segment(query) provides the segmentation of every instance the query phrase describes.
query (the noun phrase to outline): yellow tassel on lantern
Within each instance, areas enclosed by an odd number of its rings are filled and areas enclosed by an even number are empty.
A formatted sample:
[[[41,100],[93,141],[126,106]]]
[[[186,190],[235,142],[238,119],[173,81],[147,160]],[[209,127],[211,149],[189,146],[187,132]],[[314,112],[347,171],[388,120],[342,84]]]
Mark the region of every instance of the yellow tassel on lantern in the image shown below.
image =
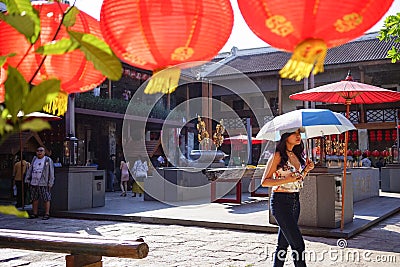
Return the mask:
[[[282,78],[289,78],[294,80],[299,81],[304,78],[309,76],[312,70],[314,75],[325,70],[323,66],[327,51],[327,46],[323,40],[319,39],[307,39],[297,45],[290,60],[287,63],[279,72]]]
[[[68,94],[62,91],[60,91],[57,97],[51,102],[43,107],[43,110],[48,113],[59,116],[64,115],[67,110],[68,100]]]
[[[154,71],[153,75],[149,81],[144,91],[144,93],[148,94],[152,94],[159,93],[167,94],[171,93],[175,91],[178,85],[181,70],[175,67],[171,67],[171,68],[160,70],[162,71]]]

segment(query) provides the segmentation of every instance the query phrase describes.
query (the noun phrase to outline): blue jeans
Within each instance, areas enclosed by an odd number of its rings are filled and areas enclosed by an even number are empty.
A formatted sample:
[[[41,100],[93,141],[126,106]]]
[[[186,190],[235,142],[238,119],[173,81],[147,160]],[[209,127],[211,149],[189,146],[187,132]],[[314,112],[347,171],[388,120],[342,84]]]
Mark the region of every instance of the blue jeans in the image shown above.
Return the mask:
[[[270,206],[272,213],[276,220],[279,226],[278,237],[278,242],[274,259],[274,266],[284,266],[286,256],[288,247],[290,244],[292,251],[292,255],[295,266],[306,266],[304,256],[305,244],[302,235],[298,226],[298,222],[300,211],[299,193],[283,193],[277,192],[272,194],[270,201]]]

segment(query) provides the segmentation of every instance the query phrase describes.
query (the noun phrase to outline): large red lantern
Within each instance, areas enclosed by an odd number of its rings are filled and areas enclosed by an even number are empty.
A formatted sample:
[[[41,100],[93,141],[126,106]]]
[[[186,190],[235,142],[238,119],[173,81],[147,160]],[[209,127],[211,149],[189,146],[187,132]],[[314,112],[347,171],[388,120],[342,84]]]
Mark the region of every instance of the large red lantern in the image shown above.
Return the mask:
[[[134,66],[143,69],[152,70],[155,74],[163,69],[183,63],[210,60],[216,55],[224,45],[229,37],[233,26],[233,12],[229,0],[202,0],[184,1],[180,0],[158,1],[150,0],[138,1],[104,0],[101,11],[100,25],[104,38],[119,58]],[[167,77],[159,76],[159,81],[156,74],[150,81],[144,93],[169,93],[175,90],[179,81],[180,69],[170,70],[175,74]]]
[[[70,38],[64,26],[60,26],[63,15],[69,5],[59,3],[37,2],[39,3],[32,2],[33,7],[38,10],[41,24],[41,32],[39,38],[36,43],[32,45],[27,41],[25,37],[5,22],[0,22],[0,55],[12,53],[16,53],[16,56],[7,59],[7,64],[16,68],[21,72],[25,79],[33,84],[37,84],[44,80],[51,78],[56,78],[61,80],[61,88],[64,93],[64,98],[69,93],[88,91],[100,84],[105,80],[105,76],[99,71],[95,69],[92,62],[86,60],[84,53],[79,50],[60,55],[43,56],[35,52],[36,49],[47,43],[64,38]],[[70,28],[70,30],[86,33],[90,33],[102,39],[99,22],[82,11],[76,17],[75,25]],[[50,109],[58,109],[59,114],[66,112],[66,99],[60,102],[64,106],[50,107]]]
[[[394,0],[369,1],[355,0],[322,0],[318,1],[310,0],[298,0],[285,3],[280,0],[238,0],[239,7],[246,22],[252,31],[260,38],[272,46],[288,51],[293,51],[293,56],[280,72],[282,78],[291,78],[298,81],[309,75],[311,71],[316,74],[323,71],[324,60],[328,49],[345,43],[361,35],[375,24],[386,13]]]

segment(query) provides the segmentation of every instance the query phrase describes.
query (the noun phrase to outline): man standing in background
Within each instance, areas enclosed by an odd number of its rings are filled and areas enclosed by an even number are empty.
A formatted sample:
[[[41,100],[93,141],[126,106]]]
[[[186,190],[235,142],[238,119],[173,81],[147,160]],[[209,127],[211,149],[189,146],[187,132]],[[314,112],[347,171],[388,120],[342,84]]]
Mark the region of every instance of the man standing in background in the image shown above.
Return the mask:
[[[38,147],[36,151],[36,155],[33,159],[31,165],[28,170],[25,181],[29,184],[30,191],[32,203],[32,213],[30,216],[31,219],[38,218],[38,212],[39,198],[44,202],[45,213],[43,219],[44,220],[48,220],[50,217],[50,212],[51,190],[55,180],[54,173],[54,164],[51,158],[45,155],[45,149],[42,147]]]

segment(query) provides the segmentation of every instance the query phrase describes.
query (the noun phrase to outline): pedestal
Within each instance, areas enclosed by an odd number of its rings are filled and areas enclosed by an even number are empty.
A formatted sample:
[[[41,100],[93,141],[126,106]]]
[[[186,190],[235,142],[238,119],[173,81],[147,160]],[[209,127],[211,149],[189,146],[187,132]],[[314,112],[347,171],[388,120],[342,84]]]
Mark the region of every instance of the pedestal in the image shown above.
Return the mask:
[[[55,168],[55,182],[52,191],[51,211],[55,211],[70,210],[103,206],[105,205],[105,170],[97,170],[96,167],[75,166],[73,167],[69,167]]]

